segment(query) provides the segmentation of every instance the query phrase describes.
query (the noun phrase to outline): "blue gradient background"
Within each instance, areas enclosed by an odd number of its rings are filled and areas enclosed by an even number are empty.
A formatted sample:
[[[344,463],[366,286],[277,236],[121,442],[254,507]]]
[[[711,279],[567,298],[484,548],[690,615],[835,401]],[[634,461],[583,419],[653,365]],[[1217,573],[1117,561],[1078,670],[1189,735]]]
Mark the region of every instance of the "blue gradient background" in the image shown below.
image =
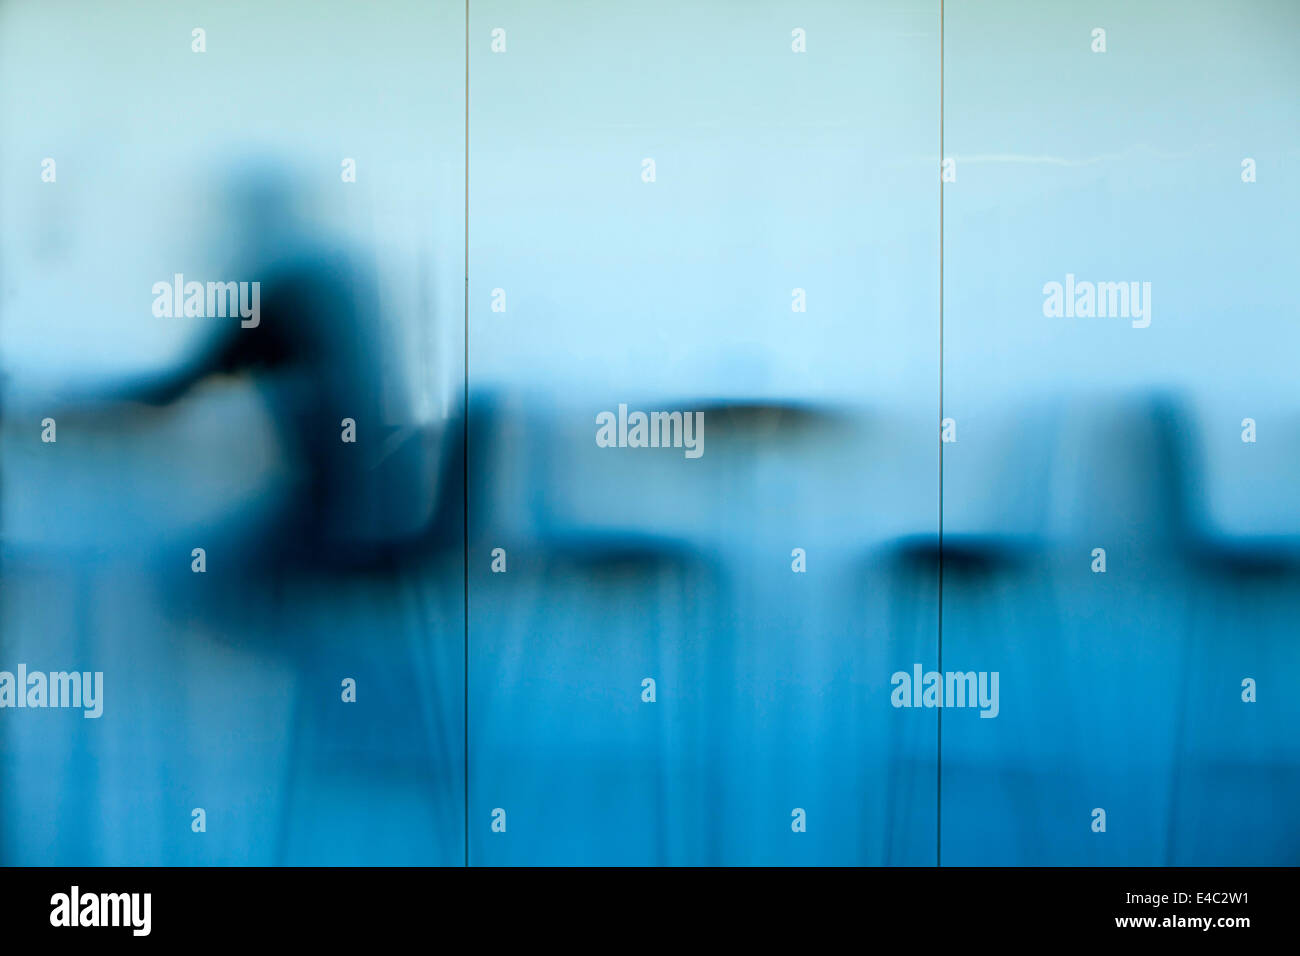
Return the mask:
[[[1296,258],[1300,10],[1295,4],[955,2],[921,2],[507,3],[476,0],[464,4],[26,3],[0,3],[0,354],[4,376],[0,487],[0,668],[104,670],[106,714],[0,710],[0,862],[8,864],[538,864],[1159,865],[1300,863],[1300,641]],[[204,320],[153,319],[148,288],[176,272],[213,279],[256,250],[299,253],[313,270],[373,290],[358,315],[368,358],[346,366],[374,411],[359,429],[367,462],[354,516],[330,516],[360,549],[404,543],[361,565],[273,557],[303,470],[279,431],[273,376],[251,369],[207,377],[167,405],[141,404],[136,390],[204,352]],[[705,411],[704,455],[597,448],[594,416],[619,407]],[[890,707],[891,673],[925,669],[1000,671],[1000,715]],[[1044,318],[1041,288],[1065,278],[1151,281],[1153,321]],[[292,200],[271,235],[240,211],[228,183]],[[957,160],[940,226],[939,156]],[[38,421],[58,418],[59,443],[40,443]],[[358,703],[339,702],[341,677],[358,679]],[[940,418],[956,419],[958,442],[938,444]],[[57,185],[38,181],[44,156],[58,159]],[[358,182],[338,182],[343,156],[357,158]],[[208,53],[190,53],[191,27],[207,29]],[[194,546],[207,548],[209,573],[190,574]],[[489,573],[494,547],[508,549],[508,574]],[[1107,574],[1090,573],[1092,548],[1107,548]],[[808,53],[790,53],[792,28],[807,30]],[[207,833],[190,832],[190,809],[206,808]],[[1258,443],[1240,441],[1242,417],[1258,421]],[[790,573],[793,547],[807,550],[808,573]],[[1244,156],[1258,161],[1259,182],[1240,182]],[[807,289],[808,312],[791,313],[791,289]],[[1245,676],[1259,682],[1258,703],[1239,700]],[[1088,49],[1095,26],[1108,31],[1104,56]],[[1092,808],[1107,809],[1107,833],[1090,831]],[[807,810],[807,833],[791,832],[792,808]],[[490,52],[495,27],[507,30],[507,54]],[[657,703],[640,702],[645,676],[657,680]]]

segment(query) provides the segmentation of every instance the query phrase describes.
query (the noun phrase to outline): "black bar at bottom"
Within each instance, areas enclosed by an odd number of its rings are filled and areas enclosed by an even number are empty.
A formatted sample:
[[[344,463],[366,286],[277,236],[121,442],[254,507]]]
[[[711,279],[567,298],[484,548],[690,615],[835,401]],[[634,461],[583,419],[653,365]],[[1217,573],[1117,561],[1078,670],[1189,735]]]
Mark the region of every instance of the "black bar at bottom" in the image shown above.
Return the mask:
[[[779,935],[828,940],[827,934],[901,932],[921,940],[1034,940],[1105,936],[1184,940],[1194,936],[1227,943],[1256,932],[1286,933],[1295,883],[1294,868],[1069,869],[766,869],[643,871],[445,869],[0,868],[0,919],[6,941],[56,942],[60,936],[91,944],[110,939],[216,943],[267,940],[335,946],[349,942],[401,941],[416,929],[427,942],[465,948],[522,932],[538,943],[562,936],[565,941],[674,940],[708,931],[739,937]]]

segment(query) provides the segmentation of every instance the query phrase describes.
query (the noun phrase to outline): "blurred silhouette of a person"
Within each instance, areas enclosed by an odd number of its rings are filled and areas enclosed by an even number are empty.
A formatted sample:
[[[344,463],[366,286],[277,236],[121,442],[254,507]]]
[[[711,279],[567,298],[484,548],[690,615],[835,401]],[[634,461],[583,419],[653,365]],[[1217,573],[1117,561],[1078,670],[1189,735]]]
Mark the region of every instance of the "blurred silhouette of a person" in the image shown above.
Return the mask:
[[[245,327],[238,318],[203,317],[204,333],[182,362],[131,389],[129,397],[154,405],[171,403],[212,374],[251,374],[266,400],[294,474],[293,502],[274,538],[279,557],[347,564],[370,561],[383,550],[383,515],[394,507],[376,472],[385,433],[381,409],[383,332],[374,280],[348,254],[310,235],[295,210],[291,184],[275,169],[240,173],[229,192],[234,224],[233,245],[240,251],[230,274],[204,279],[260,283],[260,314],[258,324]],[[344,441],[346,419],[353,421],[351,441]]]

